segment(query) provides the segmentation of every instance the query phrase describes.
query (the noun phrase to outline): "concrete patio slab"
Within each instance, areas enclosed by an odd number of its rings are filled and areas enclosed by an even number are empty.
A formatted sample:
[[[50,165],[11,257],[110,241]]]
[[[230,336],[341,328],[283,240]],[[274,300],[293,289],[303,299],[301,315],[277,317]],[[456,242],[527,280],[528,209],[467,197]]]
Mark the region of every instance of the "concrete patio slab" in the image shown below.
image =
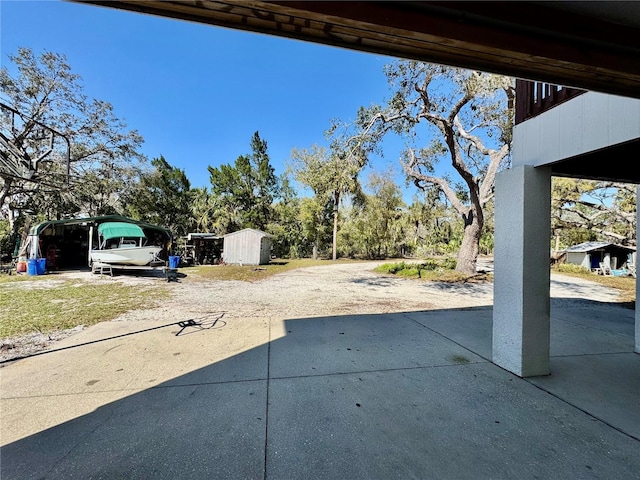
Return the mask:
[[[269,323],[268,319],[228,320],[223,317],[214,325],[204,324],[205,328],[189,327],[181,332],[181,327],[172,323],[153,321],[123,322],[104,322],[57,343],[53,351],[13,363],[2,379],[1,397],[12,396],[12,392],[19,391],[28,396],[80,393],[90,393],[105,390],[107,384],[109,390],[141,390],[170,381],[204,367],[234,357],[224,370],[206,370],[207,378],[199,378],[200,382],[216,382],[263,379],[267,376],[266,349],[259,349],[259,345],[267,345],[269,340]],[[240,357],[235,355],[245,352],[251,353]]]
[[[614,307],[593,310],[605,320],[588,319],[582,303],[574,310],[562,307],[552,315],[552,375],[523,380],[489,362],[491,347],[491,309],[485,307],[450,310],[287,319],[233,318],[217,329],[189,329],[188,334],[177,336],[178,327],[140,329],[113,323],[68,340],[68,349],[6,364],[0,371],[2,385],[0,475],[3,480],[36,478],[129,479],[226,478],[285,480],[295,479],[520,478],[596,478],[637,479],[640,468],[640,357],[634,353],[627,323],[633,323],[633,316]]]
[[[210,385],[151,388],[103,406],[88,414],[2,447],[1,479],[179,479],[228,478],[263,479],[264,461],[264,440],[266,421],[266,380]]]
[[[408,312],[403,315],[442,337],[459,345],[473,352],[488,361],[491,361],[492,337],[492,309],[488,307],[472,307],[474,308],[458,309],[433,310],[422,312]]]
[[[551,314],[554,319],[559,320],[566,320],[571,322],[576,325],[581,325],[597,329],[604,332],[621,334],[631,338],[634,336],[634,320],[635,310],[615,303],[610,303],[586,300],[567,302],[562,299],[552,299],[551,304]]]
[[[202,329],[191,327],[178,336],[181,327],[156,321],[130,322],[106,322],[85,330],[58,343],[55,351],[14,362],[0,369],[1,425],[0,439],[4,444],[93,412],[102,406],[158,386],[198,385],[267,379],[269,324],[267,319],[253,319],[249,321],[235,320],[221,320],[212,328]],[[218,368],[205,368],[214,365]]]
[[[551,356],[630,352],[634,351],[634,311],[620,306],[595,302],[591,304],[570,307],[556,308],[552,310],[551,334],[550,345]],[[409,312],[405,315],[436,333],[465,347],[486,359],[491,359],[492,327],[492,308],[471,308],[467,309],[435,310],[422,312]]]
[[[545,390],[617,429],[635,438],[640,440],[640,355],[633,353],[617,353],[613,354],[567,356],[551,358],[552,374],[546,377],[536,377],[528,380]]]
[[[638,443],[556,398],[496,367],[487,363],[477,364],[274,380],[270,382],[269,424],[266,478],[287,479],[409,479],[440,478],[444,479],[583,478],[635,478],[640,466]]]
[[[375,315],[350,315],[338,317],[320,317],[284,321],[285,338],[270,345],[270,378],[327,374],[453,364],[485,361],[464,348],[455,345],[402,314],[379,314]]]

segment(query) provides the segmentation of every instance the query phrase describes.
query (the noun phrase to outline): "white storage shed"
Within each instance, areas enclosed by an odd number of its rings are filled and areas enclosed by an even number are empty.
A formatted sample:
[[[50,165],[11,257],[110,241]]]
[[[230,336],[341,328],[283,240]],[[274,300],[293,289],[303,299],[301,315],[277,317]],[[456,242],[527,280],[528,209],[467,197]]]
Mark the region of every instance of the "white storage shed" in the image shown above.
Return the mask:
[[[268,264],[270,260],[272,241],[273,236],[259,230],[249,228],[224,235],[222,256],[225,263],[230,264],[255,265]]]

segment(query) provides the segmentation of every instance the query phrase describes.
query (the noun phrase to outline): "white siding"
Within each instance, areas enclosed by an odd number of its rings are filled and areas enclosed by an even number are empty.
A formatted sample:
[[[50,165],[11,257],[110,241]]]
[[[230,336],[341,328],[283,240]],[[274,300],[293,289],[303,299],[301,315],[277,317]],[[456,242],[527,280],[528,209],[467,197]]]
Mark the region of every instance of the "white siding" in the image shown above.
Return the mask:
[[[589,255],[583,252],[567,252],[567,263],[576,265],[580,265],[586,268],[590,269],[589,260]]]
[[[231,264],[256,265],[269,263],[270,259],[271,241],[269,236],[263,232],[251,229],[247,229],[229,234],[224,237],[223,252],[223,258],[226,263]]]
[[[614,145],[640,138],[640,100],[592,92],[588,92],[572,99],[514,127],[513,156],[513,165],[528,165],[541,166]]]

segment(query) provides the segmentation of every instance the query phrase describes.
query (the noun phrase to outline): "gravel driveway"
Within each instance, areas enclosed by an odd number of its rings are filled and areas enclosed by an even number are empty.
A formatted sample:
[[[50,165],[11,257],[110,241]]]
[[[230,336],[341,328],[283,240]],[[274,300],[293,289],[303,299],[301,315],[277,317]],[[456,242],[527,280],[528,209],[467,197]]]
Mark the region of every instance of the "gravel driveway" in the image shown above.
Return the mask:
[[[288,319],[321,316],[460,308],[493,305],[493,283],[446,283],[426,282],[378,274],[372,270],[383,262],[368,262],[327,265],[293,270],[252,283],[233,281],[209,281],[192,274],[178,282],[167,284],[172,293],[159,307],[138,309],[120,316],[117,321],[153,320],[171,322],[201,318],[224,312],[225,318],[241,318]],[[585,280],[553,274],[551,284],[552,304],[590,300],[617,302],[618,291]],[[9,340],[15,349],[0,352],[0,361],[50,346],[51,342],[75,332],[71,331],[50,336],[34,335]],[[122,275],[114,277],[92,275],[89,271],[59,274],[56,278],[69,277],[84,281],[147,283],[159,279]],[[491,260],[484,259],[479,262],[479,268],[489,272],[492,268]],[[23,282],[22,286],[28,288],[29,282]],[[41,288],[44,282],[36,282]]]
[[[226,316],[232,317],[293,318],[316,316],[425,310],[429,309],[458,308],[493,305],[493,283],[448,283],[426,282],[375,273],[372,269],[385,262],[368,262],[329,265],[303,268],[276,275],[255,283],[237,282],[203,282],[193,277],[175,285],[173,297],[161,307],[150,311],[140,310],[125,315],[120,319],[156,318],[160,315],[167,315],[167,319],[174,319],[177,312],[184,315],[196,315],[224,311]],[[552,274],[551,295],[556,301],[596,300],[604,302],[615,302],[618,298],[618,291],[592,282],[572,277]],[[478,267],[490,271],[492,266],[485,260]]]

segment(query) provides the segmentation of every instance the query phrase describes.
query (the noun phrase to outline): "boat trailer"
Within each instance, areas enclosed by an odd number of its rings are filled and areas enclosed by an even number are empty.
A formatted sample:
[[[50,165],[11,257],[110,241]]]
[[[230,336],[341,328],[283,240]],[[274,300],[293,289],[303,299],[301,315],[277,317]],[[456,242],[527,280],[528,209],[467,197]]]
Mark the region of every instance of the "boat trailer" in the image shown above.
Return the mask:
[[[172,268],[166,265],[148,265],[144,266],[124,265],[113,264],[97,262],[93,262],[91,266],[92,270],[92,273],[108,274],[113,277],[114,275],[114,270],[121,270],[130,271],[134,270],[139,271],[162,271],[164,276],[168,282],[172,281],[177,281],[177,276],[178,268]]]

